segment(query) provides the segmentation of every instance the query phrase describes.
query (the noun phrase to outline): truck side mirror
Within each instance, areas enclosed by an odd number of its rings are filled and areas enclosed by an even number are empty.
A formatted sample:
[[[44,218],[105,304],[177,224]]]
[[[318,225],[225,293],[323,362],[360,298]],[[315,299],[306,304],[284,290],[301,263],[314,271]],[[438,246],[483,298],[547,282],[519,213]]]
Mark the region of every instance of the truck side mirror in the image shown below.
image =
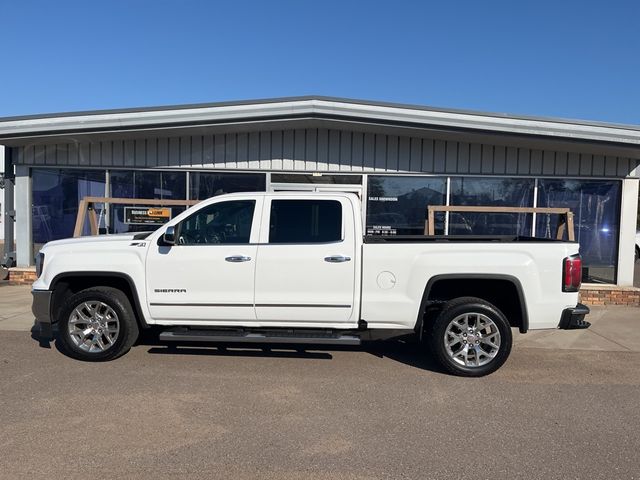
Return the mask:
[[[163,236],[163,241],[168,245],[175,245],[176,240],[175,237],[175,227],[173,226],[168,226]]]

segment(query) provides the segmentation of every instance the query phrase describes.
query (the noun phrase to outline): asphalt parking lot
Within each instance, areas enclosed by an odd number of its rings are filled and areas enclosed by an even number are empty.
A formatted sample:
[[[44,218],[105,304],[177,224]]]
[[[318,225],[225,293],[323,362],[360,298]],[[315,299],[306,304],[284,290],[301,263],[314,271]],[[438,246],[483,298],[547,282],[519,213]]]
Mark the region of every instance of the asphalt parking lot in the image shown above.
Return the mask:
[[[518,340],[509,362],[495,374],[481,379],[463,379],[443,374],[417,345],[394,342],[362,349],[314,350],[309,351],[180,347],[173,349],[150,342],[134,347],[130,353],[114,362],[98,364],[84,363],[66,358],[52,345],[41,346],[28,331],[11,331],[11,326],[0,332],[0,478],[190,478],[323,479],[406,478],[410,479],[509,478],[545,479],[556,478],[638,478],[640,441],[640,349],[624,343],[625,336],[607,338],[593,330],[594,340],[578,336],[561,348],[540,348],[549,336],[567,332],[540,333],[527,341]],[[621,311],[622,324],[630,328],[636,323]]]

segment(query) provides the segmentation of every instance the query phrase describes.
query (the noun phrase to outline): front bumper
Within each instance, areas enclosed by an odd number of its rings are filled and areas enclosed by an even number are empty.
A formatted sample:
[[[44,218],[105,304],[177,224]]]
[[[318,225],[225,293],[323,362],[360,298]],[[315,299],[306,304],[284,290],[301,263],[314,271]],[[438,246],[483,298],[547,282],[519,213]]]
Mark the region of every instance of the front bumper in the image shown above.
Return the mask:
[[[562,314],[558,328],[567,330],[572,329],[585,329],[590,327],[590,322],[584,320],[585,315],[589,314],[590,311],[588,307],[579,303],[574,307],[565,309]]]
[[[51,306],[52,292],[47,290],[32,290],[33,301],[32,302],[32,312],[35,316],[36,322],[39,326],[40,332],[40,338],[42,342],[53,338],[52,325],[53,320],[51,314]]]
[[[50,324],[52,323],[51,312],[51,304],[52,292],[48,290],[32,290],[33,301],[32,302],[32,313],[34,314],[35,318],[38,323]]]

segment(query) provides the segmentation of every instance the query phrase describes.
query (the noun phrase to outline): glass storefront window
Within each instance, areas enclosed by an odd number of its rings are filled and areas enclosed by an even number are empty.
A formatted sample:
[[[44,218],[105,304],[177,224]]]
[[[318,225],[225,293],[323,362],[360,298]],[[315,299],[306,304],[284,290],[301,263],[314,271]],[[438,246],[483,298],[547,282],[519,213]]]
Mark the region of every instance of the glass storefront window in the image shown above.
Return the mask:
[[[450,183],[450,206],[497,206],[520,207],[533,207],[533,201],[535,179],[464,177],[452,177]],[[449,219],[449,235],[456,235],[472,234],[477,235],[509,235],[530,236],[532,232],[532,214],[504,213],[483,213],[451,212]]]
[[[379,176],[368,176],[368,189],[366,235],[424,235],[426,213],[428,205],[444,205],[446,193],[446,179],[439,177]],[[442,221],[436,223],[436,233],[443,233]]]
[[[111,197],[122,198],[161,199],[175,199],[182,200],[186,199],[186,172],[147,171],[113,170],[110,173],[110,181]],[[108,229],[110,233],[117,233],[154,230],[159,225],[140,225],[127,223],[125,217],[125,205],[110,205],[110,224]],[[172,218],[186,209],[182,206],[170,206]]]
[[[73,236],[74,229],[80,200],[86,196],[94,196],[101,197],[105,196],[105,171],[96,170],[56,169],[34,169],[32,171],[32,222],[34,251],[37,252],[43,244],[49,241]],[[97,206],[99,216],[104,215],[104,211]],[[84,234],[89,234],[89,228],[86,224]]]
[[[351,175],[329,174],[324,173],[318,175],[306,174],[272,173],[271,178],[271,183],[309,183],[313,184],[360,185],[362,184],[362,175]]]
[[[615,180],[538,179],[537,207],[570,207],[574,214],[575,232],[584,264],[584,281],[614,283],[616,279],[621,193],[621,181]],[[403,175],[368,175],[366,235],[423,235],[428,205],[447,205],[447,178]],[[105,196],[106,174],[101,170],[32,168],[33,243],[35,252],[47,241],[73,236],[79,201],[86,196]],[[236,173],[190,172],[188,186],[186,171],[111,170],[108,196],[128,198],[163,199],[187,199],[187,187],[190,199],[200,200],[226,193],[266,190],[266,173]],[[529,207],[534,205],[535,180],[526,178],[450,177],[449,205],[456,206],[466,205]],[[496,214],[451,212],[449,216],[448,231],[449,235],[532,235],[533,214],[500,213]],[[107,216],[103,205],[96,205],[101,232],[115,233],[153,229],[158,226],[125,223],[124,205],[111,205]],[[535,237],[554,237],[557,216],[537,213],[535,225]],[[310,182],[322,177],[273,173],[272,181],[297,180],[303,178]],[[436,219],[436,235],[445,233],[445,214],[437,214]],[[350,176],[336,175],[335,183],[346,183],[362,179],[359,175]],[[175,217],[187,207],[171,206],[171,217]],[[87,221],[83,235],[90,234]]]
[[[190,198],[200,200],[227,193],[241,192],[262,191],[266,191],[266,174],[258,173],[220,173],[198,172],[192,172],[190,175],[189,188]]]
[[[186,172],[178,172],[145,171],[112,170],[110,173],[111,197],[155,199],[185,199],[186,187]]]
[[[580,243],[580,252],[583,259],[583,282],[598,282],[615,283],[619,233],[621,192],[621,182],[617,181],[554,179],[539,179],[538,184],[538,207],[570,207],[574,215],[574,219],[576,240]],[[557,223],[557,215],[536,214],[536,236],[553,238]]]

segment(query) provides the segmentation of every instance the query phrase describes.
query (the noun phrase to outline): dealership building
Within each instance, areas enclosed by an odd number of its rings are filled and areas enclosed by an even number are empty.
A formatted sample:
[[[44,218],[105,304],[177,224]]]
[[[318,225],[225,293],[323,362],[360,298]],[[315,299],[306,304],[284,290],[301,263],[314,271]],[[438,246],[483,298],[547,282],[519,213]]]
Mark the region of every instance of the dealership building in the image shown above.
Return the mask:
[[[16,273],[33,266],[36,250],[45,242],[73,235],[80,201],[86,196],[170,200],[197,200],[232,191],[344,191],[358,193],[363,200],[364,230],[371,235],[424,235],[427,206],[570,207],[585,266],[584,277],[587,287],[624,290],[633,285],[640,162],[640,126],[507,115],[322,97],[300,97],[279,99],[0,118],[0,154],[4,156],[2,224],[7,252],[15,250]],[[553,237],[557,215],[538,213],[476,213],[452,211],[436,217],[436,233],[452,235],[511,235]],[[96,211],[100,233],[116,233],[150,228],[139,224],[123,204],[97,204]],[[169,206],[172,217],[186,207]]]

